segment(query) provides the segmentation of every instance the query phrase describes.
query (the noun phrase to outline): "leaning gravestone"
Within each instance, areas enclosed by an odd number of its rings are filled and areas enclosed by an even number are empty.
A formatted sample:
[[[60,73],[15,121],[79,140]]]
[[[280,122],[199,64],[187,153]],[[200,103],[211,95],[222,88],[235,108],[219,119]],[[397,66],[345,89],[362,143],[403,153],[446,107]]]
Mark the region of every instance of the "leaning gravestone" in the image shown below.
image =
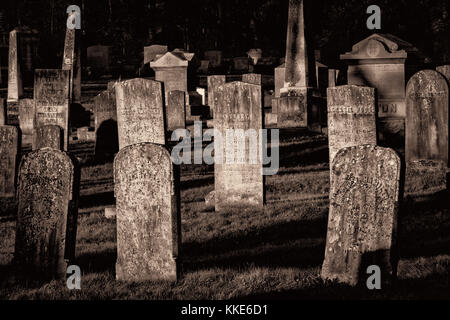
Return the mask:
[[[393,255],[391,255],[392,248],[395,243],[398,204],[399,198],[400,160],[396,153],[391,149],[370,145],[363,145],[342,149],[337,153],[331,166],[331,178],[330,205],[325,255],[321,275],[323,279],[336,280],[353,286],[358,284],[360,272],[364,274],[368,266],[373,265],[379,266],[384,280],[393,274],[396,269],[392,262]]]
[[[34,126],[35,118],[35,103],[33,99],[21,99],[19,102],[19,122],[22,135],[22,145],[28,145],[32,143],[32,138]]]
[[[19,149],[18,140],[18,131],[16,127],[12,126],[0,126],[0,198],[14,197],[15,191],[15,185],[16,169],[17,157]]]
[[[261,74],[249,73],[247,74],[243,74],[242,76],[242,80],[243,82],[261,86],[262,84],[262,78]]]
[[[64,136],[64,151],[68,150],[70,130],[69,129],[69,83],[70,71],[68,70],[50,69],[37,69],[35,72],[35,80],[34,97],[36,108],[36,112],[35,127],[53,124],[60,126],[62,128]]]
[[[437,72],[432,70],[425,70],[417,73],[409,80],[406,91],[407,106],[406,123],[406,142],[405,149],[407,162],[417,160],[441,160],[448,165],[449,147],[448,135],[449,125],[449,89],[445,78]]]
[[[264,178],[262,174],[262,165],[260,157],[262,151],[259,146],[263,124],[263,113],[261,103],[261,87],[241,82],[232,82],[218,87],[215,93],[216,97],[216,110],[214,124],[215,128],[222,137],[222,143],[215,143],[214,159],[216,212],[228,205],[249,205],[263,207],[265,198]],[[227,152],[234,157],[235,153],[239,154],[239,150],[243,150],[245,157],[244,161],[237,161],[240,159],[228,159]],[[228,146],[227,139],[231,142],[232,150]],[[235,134],[234,138],[229,136]]]
[[[168,100],[166,104],[166,111],[165,109],[167,128],[169,130],[175,130],[179,128],[186,128],[185,119],[185,92],[178,90],[168,92]]]
[[[128,281],[161,280],[176,281],[178,272],[178,258],[181,239],[180,234],[180,209],[179,176],[172,162],[171,156],[166,147],[150,143],[141,143],[125,147],[120,150],[114,161],[114,174],[117,226],[117,250],[116,279]]]
[[[226,76],[224,75],[215,75],[213,76],[208,76],[207,79],[208,100],[208,106],[210,107],[210,111],[211,117],[215,118],[214,117],[215,99],[215,94],[217,87],[222,85],[226,83]]]
[[[342,148],[366,144],[371,144],[376,145],[377,139],[375,109],[375,88],[362,87],[351,85],[345,86],[333,87],[327,89],[328,114],[328,132],[330,159],[330,164],[338,151]]]
[[[63,150],[63,143],[62,136],[63,136],[61,127],[54,125],[45,125],[34,129],[33,133],[33,137],[32,150],[34,151],[39,149],[48,148],[59,150]]]
[[[19,171],[18,200],[18,211],[14,263],[20,274],[27,278],[39,280],[53,278],[61,278],[65,277],[67,267],[64,258],[66,243],[66,232],[69,209],[69,203],[72,198],[74,167],[71,160],[65,152],[47,148],[31,152],[22,159]]]
[[[150,142],[164,145],[166,142],[162,94],[162,87],[160,82],[138,78],[117,83],[115,87],[116,94],[117,112],[119,140],[119,150],[127,146],[143,142]]]

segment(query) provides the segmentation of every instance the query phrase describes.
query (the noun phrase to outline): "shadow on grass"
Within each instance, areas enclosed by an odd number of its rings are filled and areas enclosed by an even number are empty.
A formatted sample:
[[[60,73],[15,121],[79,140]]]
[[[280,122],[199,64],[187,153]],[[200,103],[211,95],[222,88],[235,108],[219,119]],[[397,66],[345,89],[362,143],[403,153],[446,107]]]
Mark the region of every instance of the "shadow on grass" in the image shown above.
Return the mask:
[[[85,273],[99,273],[108,271],[114,274],[115,272],[115,265],[117,257],[117,252],[113,249],[107,250],[99,252],[91,253],[86,253],[76,256],[75,263],[80,266],[81,270]]]
[[[104,193],[95,194],[89,195],[81,196],[79,202],[79,208],[87,208],[100,206],[105,205],[111,205],[115,204],[115,201],[114,192],[106,192]]]

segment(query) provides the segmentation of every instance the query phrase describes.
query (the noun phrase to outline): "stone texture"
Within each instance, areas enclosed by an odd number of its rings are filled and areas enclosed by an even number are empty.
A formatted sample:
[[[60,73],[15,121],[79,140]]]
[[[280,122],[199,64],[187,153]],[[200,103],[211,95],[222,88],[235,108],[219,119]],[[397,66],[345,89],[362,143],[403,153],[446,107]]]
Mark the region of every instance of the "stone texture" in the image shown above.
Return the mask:
[[[279,98],[280,96],[281,89],[284,87],[285,76],[286,72],[285,74],[286,67],[285,69],[285,64],[283,64],[275,68],[274,76],[275,86],[275,90],[274,94],[275,98]]]
[[[311,97],[311,92],[306,88],[301,89],[297,89],[295,95],[287,96],[283,96],[278,99],[276,114],[278,115],[277,122],[277,126],[280,128],[287,128],[302,127],[306,128],[308,125],[308,104]]]
[[[68,70],[50,69],[37,69],[35,72],[35,77],[34,98],[36,106],[36,120],[35,127],[53,124],[60,126],[63,131],[64,139],[64,151],[68,150],[70,132],[69,123],[69,85],[70,71]]]
[[[12,30],[9,35],[9,49],[8,72],[8,93],[7,98],[8,102],[18,102],[23,95],[23,88],[20,61],[18,46],[19,38],[19,32],[16,30]]]
[[[436,69],[436,71],[442,74],[446,79],[449,85],[450,83],[450,65],[445,65],[441,66],[438,66]]]
[[[225,84],[226,82],[226,76],[224,75],[214,75],[212,76],[208,76],[207,79],[208,100],[208,104],[210,108],[210,114],[214,119],[215,98],[215,92],[219,86]]]
[[[14,261],[15,268],[23,277],[39,280],[50,278],[61,278],[65,277],[67,265],[64,259],[66,246],[66,232],[69,209],[69,203],[72,198],[74,167],[72,162],[65,152],[52,149],[42,149],[30,153],[23,158],[21,163],[18,190],[18,212]]]
[[[0,126],[0,197],[4,198],[9,197],[14,197],[15,191],[16,165],[18,157],[19,148],[18,141],[18,131],[16,127],[12,126]]]
[[[248,205],[262,207],[264,203],[265,196],[264,179],[262,172],[262,162],[261,164],[259,145],[261,130],[263,127],[263,115],[261,103],[261,87],[241,82],[231,82],[218,87],[216,93],[217,100],[216,109],[216,117],[214,121],[215,128],[222,136],[223,143],[215,145],[215,155],[221,152],[223,156],[222,162],[215,160],[214,168],[215,176],[215,195],[216,201],[215,208],[217,212],[227,205]],[[227,129],[255,130],[258,142],[253,141],[244,137],[237,132],[232,144],[235,154],[239,147],[244,147],[243,142],[239,143],[240,138],[247,140],[245,144],[245,150],[246,160],[243,164],[236,161],[231,162],[227,160]],[[254,164],[249,161],[250,155],[255,155],[257,159]]]
[[[448,134],[449,125],[448,121],[449,117],[449,91],[447,83],[444,77],[436,71],[430,70],[426,70],[416,73],[409,81],[407,87],[406,144],[406,161],[420,160],[424,159],[429,160],[441,160],[448,164],[449,147]]]
[[[348,85],[346,86],[327,88],[328,120],[328,135],[330,158],[330,164],[338,151],[343,148],[367,144],[371,144],[376,145],[377,141],[376,121],[375,92],[375,88],[361,87]]]
[[[392,253],[395,243],[398,205],[399,197],[400,160],[394,150],[371,145],[364,145],[341,149],[335,157],[331,167],[331,179],[330,204],[325,256],[321,275],[323,279],[337,280],[350,285],[356,285],[360,280],[359,275],[363,273],[364,283],[367,277],[364,272],[369,265],[377,265],[381,268],[383,281],[387,281],[396,269],[394,257]]]
[[[261,86],[262,84],[262,78],[261,74],[249,73],[247,74],[243,74],[242,77],[242,82]]]
[[[177,168],[173,165],[169,151],[163,146],[147,143],[141,143],[124,148],[120,150],[114,161],[114,174],[117,221],[117,250],[116,279],[128,281],[162,280],[177,281],[179,250],[181,241],[180,230],[180,211],[179,174]]]
[[[32,143],[32,138],[34,129],[35,117],[35,103],[33,99],[20,99],[19,104],[19,122],[22,135],[22,145],[28,145]]]
[[[45,148],[49,148],[57,150],[63,150],[63,135],[61,127],[57,125],[45,125],[34,129],[33,136],[32,151]]]
[[[405,183],[405,195],[424,195],[431,194],[446,190],[447,186],[447,166],[443,161],[429,160],[413,160],[415,161],[410,161],[406,164]]]
[[[114,88],[102,92],[95,97],[94,98],[94,105],[95,127],[95,131],[97,131],[101,125],[105,120],[111,119],[117,121],[116,99],[115,92]]]
[[[0,98],[0,126],[6,125],[6,100],[2,98]]]
[[[6,120],[6,124],[19,127],[19,101],[7,101],[7,106],[6,113],[7,111]]]
[[[136,78],[118,83],[115,87],[116,95],[119,142],[119,149],[138,143],[145,142],[150,142],[165,145],[166,141],[164,121],[164,116],[162,94],[162,87],[160,82]]]
[[[165,111],[166,117],[167,129],[172,131],[177,129],[186,127],[185,108],[185,92],[177,90],[176,91],[172,91],[168,93],[168,98]]]
[[[69,81],[69,99],[70,103],[81,103],[81,53],[79,41],[79,32],[75,29],[67,29],[66,34],[64,46],[64,52],[62,66],[62,70],[70,70]]]

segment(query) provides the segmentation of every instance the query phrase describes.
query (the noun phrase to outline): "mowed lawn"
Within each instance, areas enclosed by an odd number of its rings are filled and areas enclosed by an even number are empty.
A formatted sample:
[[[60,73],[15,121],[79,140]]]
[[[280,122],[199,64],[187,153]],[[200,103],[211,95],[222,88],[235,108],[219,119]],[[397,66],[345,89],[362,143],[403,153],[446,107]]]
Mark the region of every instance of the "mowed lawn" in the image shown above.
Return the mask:
[[[281,133],[279,174],[266,178],[267,204],[264,210],[245,208],[231,208],[219,213],[205,205],[204,198],[214,187],[214,173],[212,165],[183,165],[181,169],[182,229],[182,276],[177,284],[148,282],[126,283],[115,280],[116,241],[116,221],[105,219],[103,211],[104,206],[113,204],[112,181],[112,163],[96,164],[89,160],[93,148],[91,144],[76,144],[72,146],[83,163],[81,199],[77,241],[77,263],[82,269],[81,290],[68,291],[64,280],[26,286],[12,282],[13,269],[10,264],[14,250],[15,226],[14,212],[3,209],[0,219],[0,299],[241,299],[264,298],[287,299],[415,299],[450,298],[449,272],[450,268],[450,222],[449,193],[445,192],[424,198],[408,198],[403,201],[399,219],[399,252],[398,280],[391,286],[378,291],[370,291],[364,286],[353,288],[331,282],[325,282],[319,277],[324,255],[328,210],[329,175],[327,139],[322,135],[286,130]]]

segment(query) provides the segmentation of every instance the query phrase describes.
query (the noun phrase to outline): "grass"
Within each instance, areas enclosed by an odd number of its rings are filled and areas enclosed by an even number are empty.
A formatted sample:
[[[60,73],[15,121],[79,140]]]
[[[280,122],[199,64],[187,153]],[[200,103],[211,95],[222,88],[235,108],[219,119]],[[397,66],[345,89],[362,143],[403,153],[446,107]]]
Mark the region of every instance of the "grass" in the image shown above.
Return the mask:
[[[127,283],[115,280],[116,238],[115,221],[104,218],[103,205],[113,204],[111,163],[97,164],[90,162],[88,154],[92,152],[92,145],[78,145],[77,151],[83,159],[81,200],[77,242],[77,263],[82,269],[82,290],[68,291],[63,280],[26,286],[11,281],[12,270],[10,265],[14,250],[15,221],[13,212],[0,216],[0,299],[256,299],[417,299],[450,298],[449,282],[450,258],[450,211],[447,191],[422,199],[407,198],[402,205],[399,222],[399,252],[398,281],[380,291],[370,291],[363,287],[352,288],[332,282],[325,282],[319,277],[324,254],[327,224],[329,183],[327,142],[325,136],[286,131],[281,134],[280,155],[281,168],[278,175],[267,178],[267,204],[264,210],[233,208],[217,213],[205,205],[204,198],[214,187],[213,167],[201,165],[181,166],[182,222],[182,277],[177,284],[151,282]]]

